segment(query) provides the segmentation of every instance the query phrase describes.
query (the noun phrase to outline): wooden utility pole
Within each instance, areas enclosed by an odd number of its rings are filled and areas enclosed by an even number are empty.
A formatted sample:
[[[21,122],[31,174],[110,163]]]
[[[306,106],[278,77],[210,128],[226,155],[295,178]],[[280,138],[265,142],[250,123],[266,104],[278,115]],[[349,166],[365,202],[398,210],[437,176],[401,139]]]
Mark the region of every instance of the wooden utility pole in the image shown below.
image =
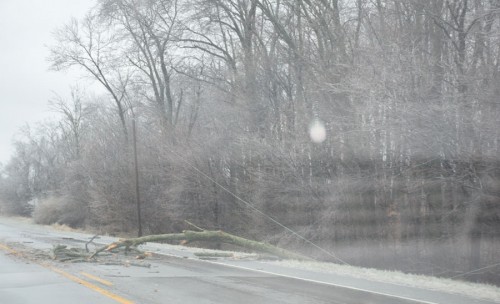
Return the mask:
[[[134,155],[135,177],[135,196],[136,200],[137,212],[138,236],[141,237],[142,235],[142,230],[141,209],[140,197],[139,186],[139,172],[138,167],[137,146],[136,124],[135,117],[132,121],[133,125],[133,147]]]

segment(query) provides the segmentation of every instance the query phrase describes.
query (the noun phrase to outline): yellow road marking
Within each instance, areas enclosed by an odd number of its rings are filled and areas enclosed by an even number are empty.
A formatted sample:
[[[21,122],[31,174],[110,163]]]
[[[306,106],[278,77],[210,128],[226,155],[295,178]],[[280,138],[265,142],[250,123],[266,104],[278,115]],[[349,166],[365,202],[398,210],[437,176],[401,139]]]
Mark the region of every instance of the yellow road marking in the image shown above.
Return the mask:
[[[17,254],[17,251],[16,251],[8,246],[0,243],[0,249],[8,252],[9,253],[13,254]]]
[[[90,279],[98,282],[104,285],[108,286],[112,286],[113,284],[110,282],[106,280],[100,278],[91,274],[84,272],[80,272],[80,274]]]
[[[89,282],[79,278],[71,274],[57,268],[51,266],[45,263],[41,263],[28,258],[31,261],[46,268],[63,276],[92,290],[97,292],[118,302],[122,304],[133,304],[135,303],[111,292]],[[6,251],[6,252],[18,255],[19,252],[8,246],[0,243],[0,250]],[[108,286],[113,284],[94,276],[82,272],[81,274],[86,276]]]
[[[77,277],[59,269],[53,267],[49,267],[51,270],[65,277],[86,287],[102,294],[122,304],[132,304],[135,303],[131,301],[117,295],[111,292],[93,284]]]

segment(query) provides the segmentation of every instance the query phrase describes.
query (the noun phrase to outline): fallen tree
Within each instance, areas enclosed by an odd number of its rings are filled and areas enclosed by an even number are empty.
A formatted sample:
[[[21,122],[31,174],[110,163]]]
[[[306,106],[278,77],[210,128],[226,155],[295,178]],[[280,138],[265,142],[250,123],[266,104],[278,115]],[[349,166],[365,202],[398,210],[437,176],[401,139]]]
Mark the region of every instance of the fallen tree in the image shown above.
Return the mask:
[[[270,254],[283,259],[306,260],[311,260],[310,258],[272,245],[247,239],[221,231],[200,230],[200,231],[185,230],[181,233],[151,235],[134,238],[124,239],[102,247],[96,250],[88,259],[92,259],[101,252],[105,252],[124,247],[126,252],[142,244],[149,242],[169,242],[178,241],[184,244],[200,241],[206,242],[230,244],[241,247],[248,250]]]

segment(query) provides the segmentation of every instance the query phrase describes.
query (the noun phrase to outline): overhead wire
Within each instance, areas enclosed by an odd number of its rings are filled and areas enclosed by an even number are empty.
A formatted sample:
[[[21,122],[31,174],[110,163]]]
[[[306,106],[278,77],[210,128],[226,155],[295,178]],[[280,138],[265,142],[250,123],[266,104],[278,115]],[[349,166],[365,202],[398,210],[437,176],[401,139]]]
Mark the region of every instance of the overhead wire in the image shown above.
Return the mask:
[[[476,272],[495,267],[500,266],[500,263],[496,263],[487,266],[472,270],[467,272],[461,273],[460,274],[449,277],[449,279],[455,279],[455,278],[464,276],[470,274],[476,273]]]
[[[291,228],[283,224],[271,216],[267,214],[258,208],[253,204],[234,193],[229,189],[215,180],[190,162],[181,155],[171,149],[168,149],[169,151],[180,159],[186,164],[194,170],[229,194],[249,208],[255,212],[263,216],[275,224],[289,232],[293,235],[316,248],[330,257],[346,265],[350,265],[350,264],[324,248],[300,234]]]

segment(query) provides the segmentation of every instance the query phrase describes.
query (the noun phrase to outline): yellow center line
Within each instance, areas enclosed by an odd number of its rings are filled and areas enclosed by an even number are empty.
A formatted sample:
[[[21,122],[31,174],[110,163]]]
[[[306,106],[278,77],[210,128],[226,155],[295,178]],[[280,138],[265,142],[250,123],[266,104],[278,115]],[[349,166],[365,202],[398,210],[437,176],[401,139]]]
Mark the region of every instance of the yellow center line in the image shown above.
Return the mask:
[[[59,269],[52,267],[49,266],[49,269],[65,277],[86,287],[102,294],[122,304],[131,304],[135,303],[131,301],[117,295],[111,292],[93,284],[89,282],[79,278],[73,275]]]
[[[80,274],[90,279],[98,282],[104,285],[108,286],[112,286],[114,285],[110,282],[106,280],[100,278],[91,274],[84,272],[80,272]]]
[[[13,254],[17,254],[17,251],[16,251],[8,246],[0,243],[0,249],[9,253]]]
[[[41,263],[32,259],[27,258],[28,260],[59,274],[66,278],[71,280],[86,287],[103,295],[114,300],[119,303],[124,304],[133,304],[135,303],[100,287],[57,268],[51,266],[45,263]],[[20,255],[20,253],[14,249],[4,244],[0,243],[0,250],[2,250],[12,254]],[[102,284],[110,286],[112,285],[112,283],[82,272],[82,274],[90,278],[102,283]]]

